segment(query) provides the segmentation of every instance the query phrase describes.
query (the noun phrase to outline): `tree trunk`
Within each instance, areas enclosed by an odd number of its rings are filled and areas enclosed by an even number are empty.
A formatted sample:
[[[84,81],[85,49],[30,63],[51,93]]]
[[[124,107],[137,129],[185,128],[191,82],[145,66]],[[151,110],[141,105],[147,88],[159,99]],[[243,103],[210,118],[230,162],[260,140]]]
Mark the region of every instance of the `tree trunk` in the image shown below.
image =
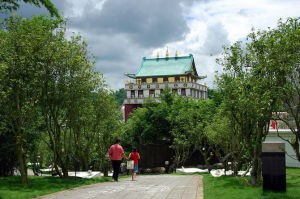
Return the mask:
[[[27,171],[26,160],[24,152],[22,147],[19,141],[17,141],[17,152],[19,164],[19,168],[21,176],[21,183],[25,185],[29,184],[28,183]]]
[[[63,176],[63,178],[68,178],[68,170],[64,165],[62,168]]]
[[[261,175],[261,161],[262,143],[262,132],[258,132],[258,134],[256,138],[256,143],[254,148],[254,152],[252,160],[252,164],[251,179],[251,183],[254,187],[254,185],[258,185],[260,183]]]

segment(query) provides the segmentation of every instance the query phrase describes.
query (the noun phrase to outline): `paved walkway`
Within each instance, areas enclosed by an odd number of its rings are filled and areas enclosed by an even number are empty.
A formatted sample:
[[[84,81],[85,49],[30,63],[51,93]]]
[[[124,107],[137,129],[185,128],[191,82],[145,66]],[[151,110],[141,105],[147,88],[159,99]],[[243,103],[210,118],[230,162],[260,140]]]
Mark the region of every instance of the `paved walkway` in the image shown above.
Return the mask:
[[[118,198],[123,199],[203,199],[203,191],[202,176],[196,175],[181,175],[183,176],[175,175],[151,175],[147,176],[138,176],[136,181],[131,181],[131,178],[122,179],[118,182],[108,182],[85,186],[71,190],[64,191],[42,197],[40,198],[47,199],[114,199]]]

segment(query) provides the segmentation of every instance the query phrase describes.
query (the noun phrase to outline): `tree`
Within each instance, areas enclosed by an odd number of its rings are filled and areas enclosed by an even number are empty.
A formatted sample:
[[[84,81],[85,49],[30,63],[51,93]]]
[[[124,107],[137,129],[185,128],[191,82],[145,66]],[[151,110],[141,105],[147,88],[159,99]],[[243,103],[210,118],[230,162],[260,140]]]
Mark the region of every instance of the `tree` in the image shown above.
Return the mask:
[[[142,107],[137,109],[131,116],[129,120],[127,120],[125,128],[126,134],[126,140],[130,140],[130,144],[135,145],[140,144],[144,144],[155,143],[158,141],[163,140],[168,142],[172,142],[171,137],[171,133],[170,124],[168,118],[168,116],[171,110],[171,105],[173,102],[174,96],[169,89],[165,89],[161,97],[161,103],[158,103],[150,99],[148,99],[146,103]]]
[[[229,113],[229,119],[238,127],[237,132],[240,134],[241,140],[246,147],[247,154],[251,160],[252,169],[251,172],[251,183],[255,185],[260,183],[261,175],[261,148],[262,142],[265,138],[268,132],[269,123],[272,116],[272,111],[276,109],[277,105],[276,97],[277,95],[277,90],[273,85],[271,79],[271,75],[260,68],[269,62],[265,57],[258,55],[265,46],[260,42],[256,49],[250,44],[246,44],[247,48],[245,49],[242,48],[240,42],[238,42],[233,45],[225,49],[222,60],[219,63],[224,66],[225,73],[220,76],[217,80],[220,88],[223,92],[225,109]],[[246,67],[251,67],[250,72]],[[254,34],[250,34],[250,38]]]
[[[172,142],[170,147],[174,150],[174,162],[176,166],[184,165],[186,161],[191,155],[194,148],[194,144],[193,135],[195,126],[193,120],[194,115],[192,113],[194,107],[191,101],[187,98],[178,97],[172,100],[174,104],[171,104],[170,111],[168,118],[167,118],[171,126],[171,130]]]
[[[248,151],[245,151],[245,145],[243,145],[241,134],[237,131],[238,127],[234,122],[228,118],[228,114],[221,105],[218,109],[216,114],[214,115],[211,123],[206,126],[205,131],[209,144],[210,145],[215,147],[212,149],[220,161],[224,163],[225,168],[227,168],[227,162],[231,160],[232,164],[231,164],[233,175],[237,176],[239,171],[241,167],[244,162],[249,162],[245,155]]]
[[[297,18],[288,18],[285,22],[279,21],[276,28],[265,31],[259,31],[250,35],[252,41],[250,46],[253,52],[255,52],[255,56],[265,60],[265,64],[262,65],[256,70],[258,74],[262,71],[267,74],[269,78],[268,80],[276,90],[276,100],[281,104],[279,108],[273,110],[275,113],[273,119],[284,122],[295,136],[290,140],[285,139],[278,135],[280,137],[289,143],[295,151],[297,159],[300,161],[300,146],[299,148],[300,137],[300,92],[300,26],[299,22],[300,18]],[[281,115],[276,113],[276,111],[288,112],[288,117],[281,117]]]
[[[55,16],[58,18],[60,18],[60,16],[57,9],[50,0],[23,0],[24,3],[27,3],[32,4],[38,7],[39,7],[42,5],[47,9],[52,17]],[[0,12],[3,11],[8,11],[17,10],[20,6],[20,4],[21,0],[1,0],[0,5]]]
[[[90,99],[93,92],[99,92],[103,87],[101,75],[94,71],[94,63],[91,59],[91,55],[87,49],[87,45],[80,36],[72,36],[70,40],[65,39],[65,29],[62,25],[52,36],[47,46],[41,54],[41,62],[44,63],[40,81],[41,89],[41,93],[40,104],[47,129],[49,140],[49,146],[53,153],[54,166],[58,172],[58,165],[62,168],[63,175],[59,173],[60,177],[68,177],[68,169],[73,158],[75,149],[79,149],[74,144],[81,140],[80,138],[85,131],[81,131],[87,126],[79,127],[80,122],[84,122],[85,112],[85,106],[90,105],[88,101]],[[76,152],[82,157],[81,150]],[[82,168],[86,168],[86,164]],[[86,161],[81,162],[86,163]]]
[[[113,93],[113,94],[117,101],[119,106],[120,106],[122,105],[124,100],[126,97],[126,92],[124,88],[122,88],[118,90]]]
[[[174,151],[174,162],[177,166],[184,165],[186,161],[192,154],[195,150],[199,150],[208,166],[211,152],[211,148],[208,144],[206,135],[204,130],[206,126],[211,120],[215,112],[215,103],[211,100],[202,100],[196,101],[190,98],[175,97],[170,89],[165,89],[160,97],[160,103],[149,100],[142,108],[138,108],[126,123],[126,140],[130,140],[131,145],[155,143],[159,141],[166,141]]]
[[[33,125],[34,121],[34,114],[37,110],[38,98],[40,91],[40,86],[38,78],[39,72],[42,65],[37,58],[42,52],[42,47],[47,41],[59,22],[56,20],[49,20],[39,17],[35,17],[31,20],[23,19],[19,17],[9,17],[4,23],[4,29],[0,29],[0,43],[1,47],[0,54],[0,66],[1,73],[0,84],[1,106],[6,114],[4,119],[6,124],[5,127],[14,134],[16,141],[16,149],[18,156],[19,166],[23,184],[28,184],[27,176],[26,157],[28,145],[26,141],[29,133],[35,125]]]

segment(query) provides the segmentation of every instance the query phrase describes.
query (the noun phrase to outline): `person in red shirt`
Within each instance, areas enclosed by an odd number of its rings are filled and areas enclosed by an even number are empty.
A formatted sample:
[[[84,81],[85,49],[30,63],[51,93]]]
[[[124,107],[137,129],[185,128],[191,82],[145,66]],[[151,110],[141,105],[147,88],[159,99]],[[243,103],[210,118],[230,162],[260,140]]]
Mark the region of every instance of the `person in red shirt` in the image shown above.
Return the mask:
[[[136,173],[138,172],[138,161],[140,158],[140,157],[139,153],[138,153],[136,148],[133,148],[132,151],[129,156],[127,160],[129,160],[131,158],[134,162],[134,168],[132,172],[132,181],[134,181],[136,177]]]
[[[110,158],[112,162],[113,172],[113,179],[114,181],[118,181],[118,177],[120,169],[120,167],[122,160],[122,155],[124,159],[127,159],[124,153],[124,151],[121,145],[120,144],[120,139],[116,139],[116,140],[115,144],[110,147],[109,152],[109,158]]]

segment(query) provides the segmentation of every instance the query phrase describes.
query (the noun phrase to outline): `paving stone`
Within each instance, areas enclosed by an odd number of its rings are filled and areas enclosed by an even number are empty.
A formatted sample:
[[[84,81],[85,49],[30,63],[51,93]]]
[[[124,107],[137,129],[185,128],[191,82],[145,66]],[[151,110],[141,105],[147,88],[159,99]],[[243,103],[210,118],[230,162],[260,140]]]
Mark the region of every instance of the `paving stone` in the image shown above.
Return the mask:
[[[125,179],[122,179],[118,182],[108,182],[90,185],[60,192],[48,195],[40,198],[47,199],[113,199],[117,198],[128,199],[203,199],[203,191],[202,176],[196,175],[186,175],[182,176],[176,175],[153,175],[149,176],[138,176],[137,181],[133,181],[129,178]]]

